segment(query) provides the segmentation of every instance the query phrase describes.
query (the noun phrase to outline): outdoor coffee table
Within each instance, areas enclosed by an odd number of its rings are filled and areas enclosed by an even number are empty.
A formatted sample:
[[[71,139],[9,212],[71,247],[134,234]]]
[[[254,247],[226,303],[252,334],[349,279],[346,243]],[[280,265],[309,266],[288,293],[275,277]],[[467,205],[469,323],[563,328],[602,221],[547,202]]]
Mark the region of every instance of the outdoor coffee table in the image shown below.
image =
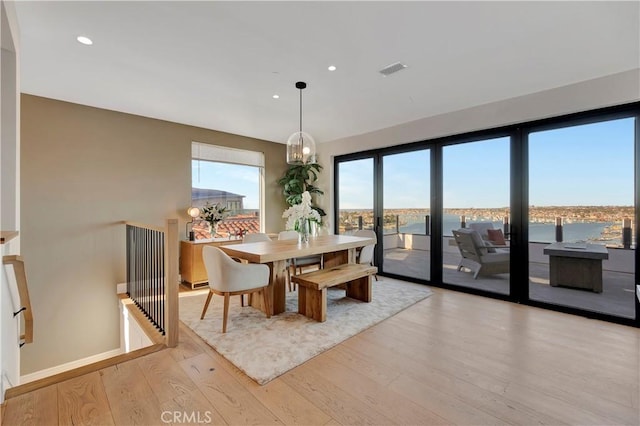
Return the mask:
[[[598,293],[602,293],[602,260],[608,259],[608,250],[604,245],[592,244],[554,243],[544,248],[544,254],[549,255],[550,263],[550,285],[584,289],[591,290]]]

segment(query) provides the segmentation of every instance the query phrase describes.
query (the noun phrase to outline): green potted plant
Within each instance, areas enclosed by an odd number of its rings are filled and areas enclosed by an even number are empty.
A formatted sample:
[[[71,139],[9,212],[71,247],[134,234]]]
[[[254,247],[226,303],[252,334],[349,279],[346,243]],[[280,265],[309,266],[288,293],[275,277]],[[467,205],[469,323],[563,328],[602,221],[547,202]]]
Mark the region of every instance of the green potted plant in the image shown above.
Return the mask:
[[[287,203],[291,206],[297,205],[302,202],[302,195],[306,190],[310,195],[317,194],[322,195],[324,192],[314,185],[318,178],[318,173],[322,170],[322,166],[316,163],[309,163],[311,164],[290,165],[283,177],[276,182],[283,188],[283,194]],[[322,208],[315,206],[311,206],[321,217],[327,215]]]

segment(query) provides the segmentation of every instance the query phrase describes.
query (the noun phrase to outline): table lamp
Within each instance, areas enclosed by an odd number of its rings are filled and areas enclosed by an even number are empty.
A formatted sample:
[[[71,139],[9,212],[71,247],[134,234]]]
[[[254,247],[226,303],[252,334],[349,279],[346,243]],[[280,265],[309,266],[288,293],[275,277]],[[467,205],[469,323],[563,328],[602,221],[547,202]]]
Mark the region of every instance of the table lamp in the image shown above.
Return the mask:
[[[194,222],[194,219],[198,217],[200,214],[200,209],[196,207],[191,207],[187,210],[187,214],[192,218],[191,221],[186,223],[186,235],[189,235],[188,236],[189,241],[193,241],[196,239],[195,238],[192,226]],[[189,226],[191,223],[191,231],[189,231]]]

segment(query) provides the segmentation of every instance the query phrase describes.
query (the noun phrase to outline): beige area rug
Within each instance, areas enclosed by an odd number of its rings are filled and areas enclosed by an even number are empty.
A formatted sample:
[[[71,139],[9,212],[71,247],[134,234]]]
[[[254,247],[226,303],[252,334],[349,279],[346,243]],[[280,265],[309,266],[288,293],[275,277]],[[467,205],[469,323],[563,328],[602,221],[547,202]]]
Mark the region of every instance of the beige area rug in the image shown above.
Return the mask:
[[[259,384],[264,384],[326,350],[431,295],[431,291],[426,286],[382,277],[378,282],[374,281],[372,303],[366,303],[345,297],[345,290],[333,289],[328,290],[327,311],[327,322],[319,323],[297,313],[297,292],[287,292],[286,312],[267,319],[262,312],[251,307],[240,307],[240,296],[232,297],[226,334],[221,333],[223,297],[214,295],[204,320],[199,320],[208,290],[180,293],[180,320],[190,328],[217,351]]]

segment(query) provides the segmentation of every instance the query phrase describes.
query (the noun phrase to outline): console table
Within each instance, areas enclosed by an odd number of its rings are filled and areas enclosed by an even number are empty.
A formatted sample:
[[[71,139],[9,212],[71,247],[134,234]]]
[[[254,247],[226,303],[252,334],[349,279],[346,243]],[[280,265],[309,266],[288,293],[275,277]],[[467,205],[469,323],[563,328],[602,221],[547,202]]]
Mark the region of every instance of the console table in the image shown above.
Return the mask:
[[[207,239],[192,241],[188,241],[184,240],[180,242],[180,268],[181,280],[193,289],[199,286],[203,286],[208,283],[208,279],[205,267],[202,258],[202,248],[206,245],[218,246],[232,244],[237,244],[242,243],[242,239],[231,240],[220,238],[214,239]]]
[[[608,258],[608,251],[605,246],[596,244],[586,244],[580,245],[568,243],[554,243],[544,248],[544,254],[549,255],[550,265],[550,286],[561,286],[591,290],[598,293],[602,293],[602,261]]]

